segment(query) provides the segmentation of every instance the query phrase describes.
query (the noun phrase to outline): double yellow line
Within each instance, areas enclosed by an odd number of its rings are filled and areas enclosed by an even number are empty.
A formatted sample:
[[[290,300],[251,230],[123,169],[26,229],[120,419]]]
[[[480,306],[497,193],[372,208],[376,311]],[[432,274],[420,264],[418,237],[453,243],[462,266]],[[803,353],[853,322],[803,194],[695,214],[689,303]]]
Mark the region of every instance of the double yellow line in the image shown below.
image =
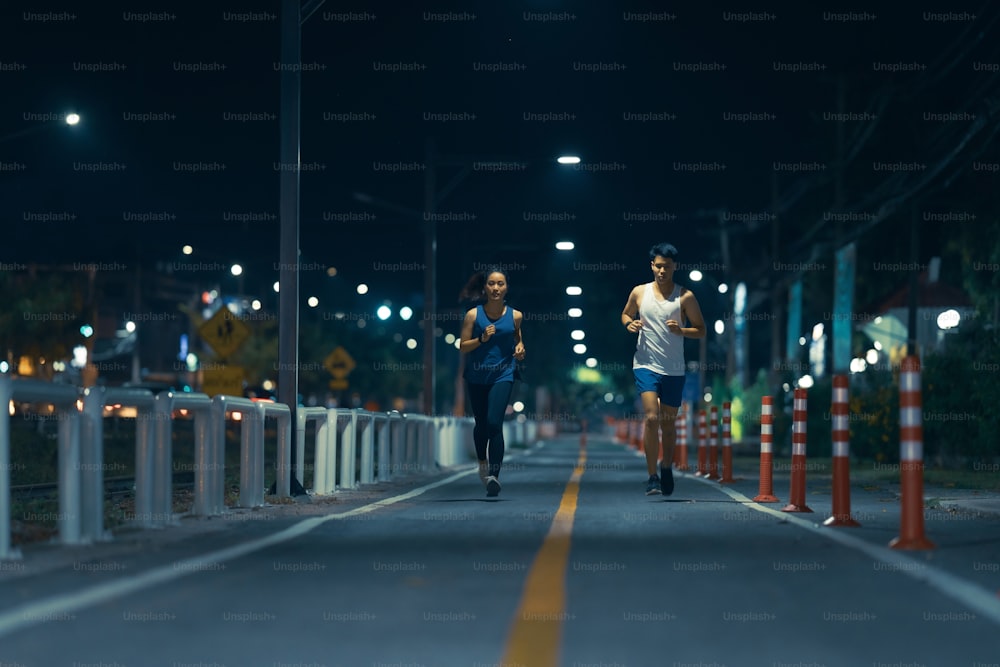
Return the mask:
[[[546,538],[529,571],[520,603],[512,627],[501,664],[512,667],[553,667],[557,666],[562,635],[562,621],[565,615],[566,574],[572,531],[580,484],[586,460],[586,450],[582,449]]]

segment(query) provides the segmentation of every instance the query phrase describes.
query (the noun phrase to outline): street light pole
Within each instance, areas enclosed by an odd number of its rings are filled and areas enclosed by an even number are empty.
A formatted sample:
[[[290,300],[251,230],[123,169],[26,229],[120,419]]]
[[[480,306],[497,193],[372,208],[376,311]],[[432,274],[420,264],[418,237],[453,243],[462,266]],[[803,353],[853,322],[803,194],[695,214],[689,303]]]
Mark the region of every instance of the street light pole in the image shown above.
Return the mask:
[[[435,335],[437,318],[436,271],[436,222],[435,218],[436,198],[436,188],[435,155],[433,139],[428,138],[426,142],[424,191],[424,213],[425,239],[424,252],[425,261],[424,274],[424,326],[423,411],[425,415],[431,416],[435,414],[436,404],[436,352]]]
[[[298,402],[298,354],[299,298],[298,273],[299,247],[300,103],[301,81],[301,19],[300,0],[283,0],[281,8],[281,62],[284,66],[280,74],[280,170],[279,295],[279,340],[278,401],[289,406],[293,425]],[[296,460],[296,446],[292,446],[291,495],[304,495],[305,491],[298,482],[295,468],[303,462]]]

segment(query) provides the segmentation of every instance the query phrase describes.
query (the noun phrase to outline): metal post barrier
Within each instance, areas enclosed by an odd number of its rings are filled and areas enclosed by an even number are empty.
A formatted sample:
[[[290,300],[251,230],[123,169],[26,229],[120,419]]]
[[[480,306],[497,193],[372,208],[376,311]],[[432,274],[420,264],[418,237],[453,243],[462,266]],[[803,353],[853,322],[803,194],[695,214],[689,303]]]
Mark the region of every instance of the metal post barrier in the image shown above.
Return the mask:
[[[11,505],[10,416],[8,407],[12,401],[37,402],[51,403],[55,407],[58,420],[59,511],[57,521],[61,543],[75,544],[80,542],[80,415],[78,405],[79,393],[77,387],[48,383],[35,380],[14,379],[5,375],[0,377],[0,560],[20,558],[19,550],[12,548],[11,517]]]
[[[210,419],[211,399],[205,394],[178,394],[168,391],[157,394],[153,400],[152,429],[147,424],[145,437],[138,432],[142,424],[137,424],[135,475],[135,522],[142,527],[154,527],[170,524],[173,520],[173,412],[175,408],[194,412],[196,461],[198,452],[210,438],[210,431],[206,424]],[[199,470],[195,467],[195,482],[196,506],[199,487]]]
[[[326,434],[325,430],[328,408],[314,407],[310,408],[300,407],[295,412],[295,478],[301,484],[305,485],[306,435],[306,424],[311,421],[316,421],[315,444],[313,450],[313,489],[315,492],[316,478],[319,474],[319,463],[317,459],[322,448],[320,444]]]
[[[360,409],[356,410],[360,444],[360,471],[359,476],[361,484],[372,484],[375,480],[375,454],[374,423],[375,413]]]
[[[391,466],[390,477],[407,474],[408,470],[406,467],[406,451],[408,426],[406,418],[402,413],[394,412],[391,420],[390,431],[390,456]]]
[[[388,481],[391,477],[391,426],[394,412],[379,413],[375,418],[375,432],[377,445],[376,468],[376,477],[379,482]]]
[[[105,387],[89,387],[83,391],[83,402],[80,445],[79,481],[80,489],[80,539],[85,543],[102,538],[103,516],[103,472],[101,468],[103,461],[103,435],[104,399]]]
[[[137,408],[136,429],[137,442],[135,452],[148,451],[155,435],[155,431],[148,426],[153,417],[154,397],[151,391],[143,389],[91,387],[84,390],[83,405],[83,426],[81,430],[81,523],[82,539],[98,541],[111,539],[104,529],[104,457],[103,426],[105,407],[109,405],[133,407]]]
[[[434,455],[438,434],[434,424],[433,418],[429,416],[425,416],[423,420],[424,422],[424,427],[423,431],[425,440],[424,445],[422,450],[423,454],[420,467],[421,471],[425,472],[434,468],[436,463]]]
[[[404,415],[406,419],[406,442],[405,449],[404,464],[409,472],[420,470],[421,461],[420,457],[422,436],[421,434],[423,426],[421,422],[421,415],[407,413]]]
[[[213,397],[213,428],[214,436],[213,455],[219,463],[214,470],[211,493],[217,498],[221,496],[224,505],[226,413],[239,413],[241,417],[240,484],[238,506],[243,507],[255,507],[263,505],[264,488],[263,479],[263,414],[257,407],[256,403],[247,398],[220,395]]]
[[[447,467],[453,465],[455,458],[453,448],[453,435],[449,417],[444,416],[432,417],[432,419],[438,434],[435,458],[440,465]]]
[[[336,488],[337,460],[336,440],[337,436],[337,414],[335,409],[327,409],[325,419],[317,425],[314,459],[313,493],[317,495],[328,495],[334,493]]]
[[[277,438],[275,469],[276,476],[275,493],[276,497],[285,498],[290,497],[291,479],[291,410],[287,404],[267,401],[255,402],[260,415],[261,442],[258,463],[260,469],[258,473],[262,486],[264,478],[264,452],[265,432],[264,425],[265,419],[274,418],[277,422],[276,426]]]
[[[8,437],[6,444],[0,445],[0,449],[7,449],[6,466],[0,475],[9,474],[9,416],[8,407],[10,400],[29,402],[43,402],[52,404],[59,420],[58,437],[58,466],[59,508],[57,523],[60,544],[80,544],[84,542],[82,531],[82,421],[79,389],[75,386],[61,385],[36,380],[1,377],[1,381],[9,383],[10,398],[3,406],[3,419]],[[8,548],[0,550],[9,552],[10,520],[9,504],[0,520],[8,522],[5,529],[0,528],[0,540],[8,539]],[[6,493],[0,492],[0,496],[9,503],[9,477],[7,477],[8,489]]]
[[[344,489],[354,489],[357,485],[356,457],[357,441],[357,413],[355,409],[338,409],[338,438],[340,449],[340,479],[339,488]],[[344,425],[341,430],[340,424]]]

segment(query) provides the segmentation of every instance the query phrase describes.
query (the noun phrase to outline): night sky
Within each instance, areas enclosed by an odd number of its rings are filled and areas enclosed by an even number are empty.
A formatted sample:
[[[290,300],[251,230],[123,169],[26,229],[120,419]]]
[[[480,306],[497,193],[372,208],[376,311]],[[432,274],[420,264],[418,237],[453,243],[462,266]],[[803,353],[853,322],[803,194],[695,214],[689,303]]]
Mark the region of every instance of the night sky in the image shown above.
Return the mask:
[[[488,262],[512,266],[510,301],[526,310],[562,309],[564,284],[581,284],[592,293],[587,326],[615,325],[629,288],[648,279],[647,249],[658,241],[675,243],[687,268],[702,267],[717,280],[746,280],[754,290],[790,278],[769,255],[772,216],[780,220],[780,260],[786,263],[830,262],[838,239],[860,241],[860,263],[908,257],[908,226],[921,219],[921,262],[939,254],[953,228],[921,215],[927,211],[983,216],[995,214],[997,69],[1000,58],[996,8],[988,5],[841,9],[777,4],[548,2],[470,3],[448,6],[381,2],[324,4],[302,27],[301,232],[303,294],[335,295],[330,282],[371,284],[373,298],[422,304],[423,210],[428,139],[442,162],[460,160],[472,169],[437,207],[439,304],[456,308],[455,295],[472,270]],[[0,184],[3,264],[102,262],[111,271],[205,268],[218,273],[233,261],[245,265],[244,290],[270,296],[278,259],[280,22],[277,2],[225,10],[214,3],[106,3],[89,5],[16,3],[2,9],[0,51]],[[849,157],[839,193],[835,185],[838,129]],[[435,168],[439,191],[462,169],[442,163]],[[560,153],[578,154],[584,162],[570,168],[553,162]],[[856,212],[839,227],[823,215],[831,211]],[[82,115],[81,125],[69,128],[59,121],[70,109]],[[576,250],[557,256],[553,243],[574,240]],[[389,203],[390,207],[361,203],[355,192]],[[894,290],[899,275],[865,296]],[[729,234],[728,259],[721,245],[720,228]],[[869,219],[883,206],[901,212]],[[184,243],[196,248],[190,258],[179,254]]]

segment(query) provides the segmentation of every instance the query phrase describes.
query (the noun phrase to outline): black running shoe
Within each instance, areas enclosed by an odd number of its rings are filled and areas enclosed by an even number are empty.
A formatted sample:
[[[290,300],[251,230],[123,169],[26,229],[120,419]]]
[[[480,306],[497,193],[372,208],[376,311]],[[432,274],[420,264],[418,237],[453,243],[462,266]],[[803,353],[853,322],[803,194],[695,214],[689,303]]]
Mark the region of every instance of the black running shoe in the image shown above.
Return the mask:
[[[656,495],[661,493],[660,485],[660,481],[656,474],[650,476],[647,484],[646,491],[646,496],[652,495]]]
[[[674,489],[674,480],[672,472],[672,466],[665,468],[661,466],[660,469],[660,491],[662,495],[671,495]]]
[[[486,481],[487,497],[494,497],[498,495],[501,489],[501,484],[495,476],[489,476]]]

